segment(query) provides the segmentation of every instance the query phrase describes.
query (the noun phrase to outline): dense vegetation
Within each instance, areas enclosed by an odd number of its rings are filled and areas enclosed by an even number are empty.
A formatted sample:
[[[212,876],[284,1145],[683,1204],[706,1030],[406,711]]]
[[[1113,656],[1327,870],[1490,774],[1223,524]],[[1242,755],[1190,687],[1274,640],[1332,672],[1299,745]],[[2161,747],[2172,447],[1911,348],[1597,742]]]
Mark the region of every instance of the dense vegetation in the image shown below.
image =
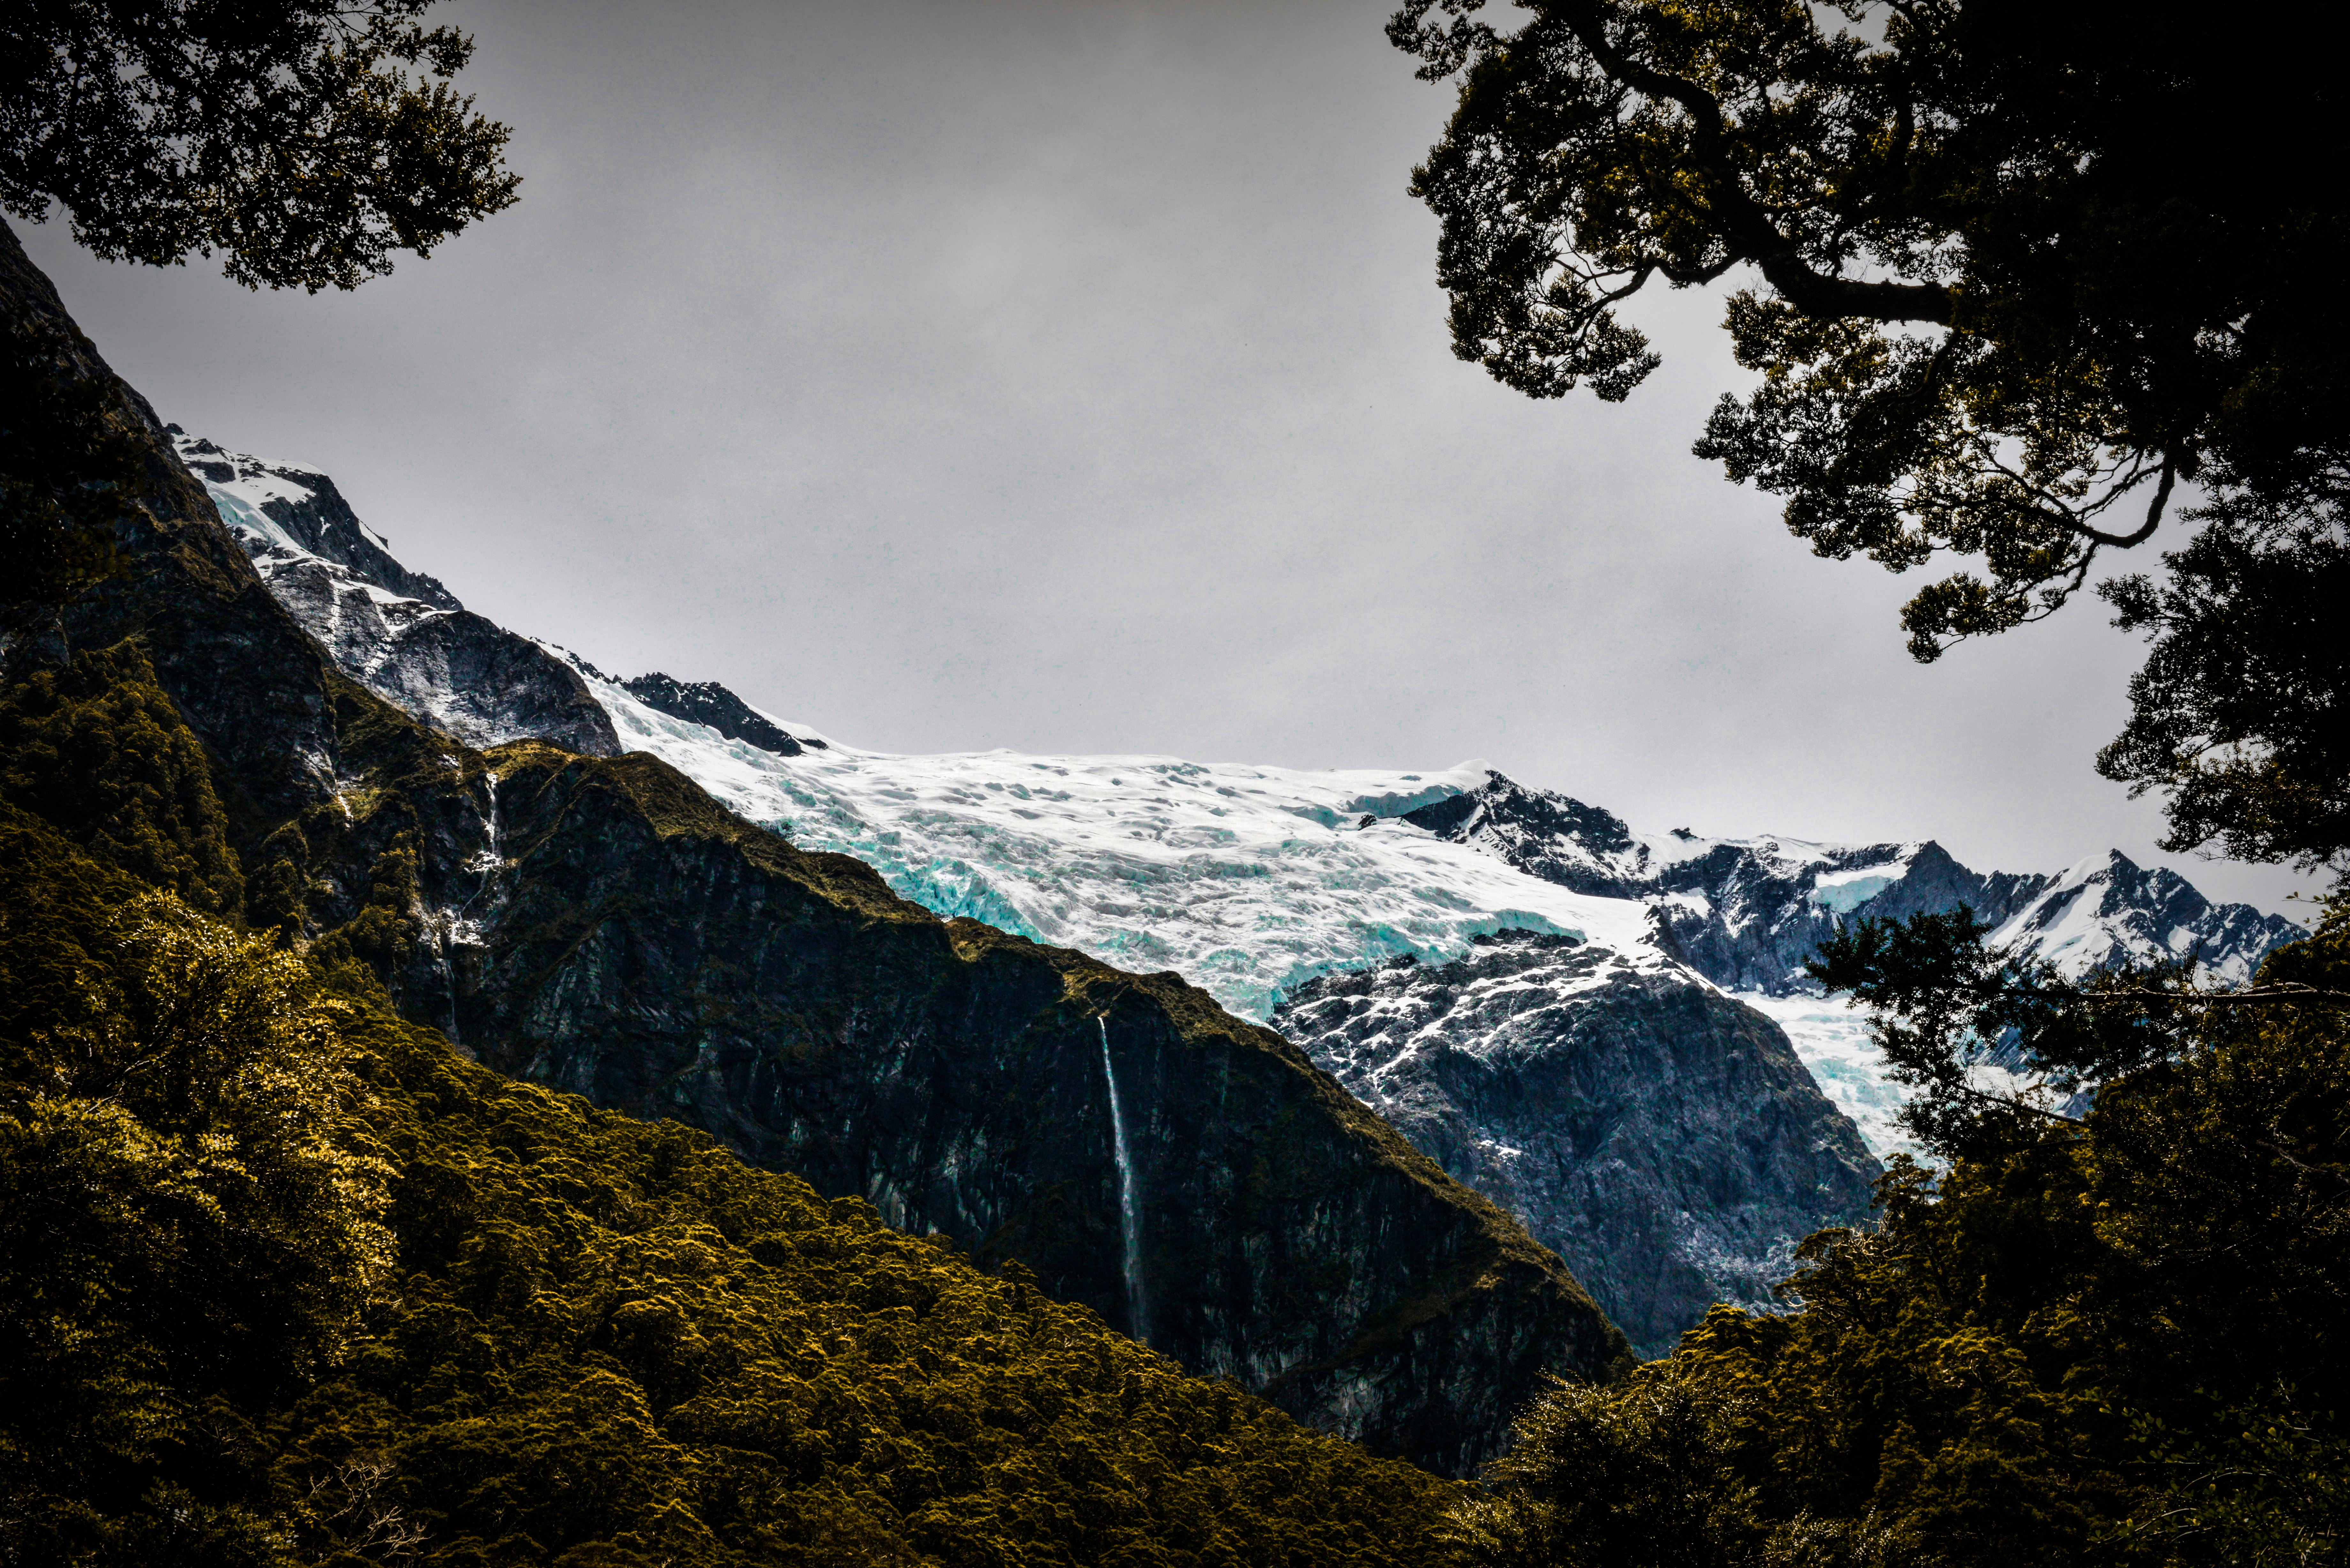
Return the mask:
[[[692,1130],[623,1117],[479,1068],[391,1012],[359,965],[323,969],[208,914],[234,874],[200,752],[130,649],[84,658],[0,693],[0,1563],[1404,1563],[1443,1560],[1432,1532],[1460,1488],[1311,1432],[1232,1386],[1208,1384],[1037,1291],[1015,1264],[992,1278],[935,1243],[883,1229],[860,1199],[825,1200],[801,1180],[753,1169]]]
[[[1389,35],[1461,96],[1414,186],[1444,223],[1437,257],[1458,353],[1527,395],[1626,398],[1659,361],[1620,311],[1642,288],[1741,279],[1723,324],[1754,385],[1722,396],[1695,450],[1785,500],[1784,522],[1823,556],[1865,554],[1894,572],[1946,563],[1903,612],[1915,658],[2047,616],[2092,582],[2102,555],[2145,544],[2179,507],[2201,529],[2151,573],[2102,585],[2123,626],[2152,638],[2126,730],[2098,757],[2106,777],[2168,795],[2168,846],[2350,871],[2350,644],[2339,625],[2350,564],[2346,318],[2330,269],[2346,231],[2338,71],[2287,47],[2324,9],[2287,5],[2261,31],[2213,30],[2188,6],[1854,0],[1530,0],[1484,20],[1485,0],[1406,0]],[[2350,1441],[2341,1321],[2350,1226],[2350,905],[2338,893],[2314,940],[2277,952],[2248,991],[2214,993],[2188,957],[2085,980],[1993,950],[1968,910],[1856,924],[1824,948],[1814,976],[1876,1010],[1876,1032],[1936,1168],[1898,1161],[1881,1187],[1878,1225],[1812,1237],[1782,1316],[1717,1310],[1667,1358],[1609,1387],[1559,1387],[1531,1409],[1490,1493],[1460,1511],[1474,1556],[1494,1563],[2323,1563],[2350,1554]]]
[[[1924,1004],[1965,988],[1950,982],[1909,992],[1904,939],[1939,963],[1964,916],[1857,930],[1824,966],[1869,994],[1917,1067],[1914,1127],[1950,1160],[1941,1175],[1900,1159],[1882,1184],[1877,1228],[1824,1232],[1806,1242],[1786,1316],[1716,1309],[1672,1355],[1616,1386],[1560,1388],[1529,1413],[1494,1493],[1461,1512],[1479,1560],[1498,1563],[2323,1563],[2350,1557],[2350,1346],[2342,1313],[2350,1264],[2350,904],[2335,902],[2313,940],[2272,954],[2259,980],[2267,1002],[2183,1002],[2178,970],[2069,989],[2039,975],[1978,976],[1972,999],[2021,1033],[2040,1040],[2059,1081],[2136,1051],[2135,1070],[2106,1082],[2083,1120],[1921,1068],[1969,1033],[1960,1014]],[[2096,1015],[2133,994],[2145,1005],[2124,1025]]]

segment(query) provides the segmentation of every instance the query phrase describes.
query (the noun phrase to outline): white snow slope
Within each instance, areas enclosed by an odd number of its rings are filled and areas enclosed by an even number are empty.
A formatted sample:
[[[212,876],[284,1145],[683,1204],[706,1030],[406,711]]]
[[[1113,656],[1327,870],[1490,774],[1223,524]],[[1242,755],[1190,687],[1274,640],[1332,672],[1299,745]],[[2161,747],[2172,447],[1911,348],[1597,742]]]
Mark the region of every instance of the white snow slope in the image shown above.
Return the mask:
[[[1525,876],[1467,846],[1445,842],[1391,815],[1482,783],[1479,763],[1432,773],[1319,772],[1247,764],[1202,764],[1163,756],[1030,756],[1004,751],[925,756],[870,753],[834,742],[784,758],[651,709],[588,668],[579,667],[627,748],[659,754],[744,818],[780,830],[800,847],[847,853],[874,866],[897,892],[945,916],[968,916],[1042,942],[1077,948],[1132,971],[1176,971],[1239,1015],[1263,1020],[1286,989],[1318,973],[1409,952],[1430,961],[1459,957],[1473,935],[1509,929],[1575,933],[1648,969],[1691,974],[1650,944],[1644,904],[1581,895]],[[806,724],[766,715],[793,735],[819,734]]]
[[[794,758],[777,755],[655,710],[559,647],[540,644],[577,670],[609,716],[623,748],[659,754],[744,818],[776,829],[804,848],[849,853],[875,867],[897,892],[945,916],[969,916],[1039,941],[1079,949],[1134,971],[1174,970],[1239,1015],[1261,1021],[1301,981],[1408,953],[1432,964],[1461,957],[1475,935],[1510,929],[1570,933],[1615,952],[1623,966],[1712,986],[1657,945],[1657,905],[1706,899],[1690,892],[1628,899],[1577,893],[1511,867],[1487,848],[1441,839],[1398,817],[1403,812],[1479,787],[1488,774],[1476,761],[1436,772],[1315,771],[1149,756],[1031,756],[1007,752],[899,756],[845,745],[800,722],[765,715],[789,733],[822,741]],[[252,542],[264,576],[346,667],[393,656],[400,628],[442,612],[311,554],[261,510],[271,500],[301,501],[309,492],[283,473],[245,474],[244,458],[234,481],[205,481],[228,525]],[[1834,999],[1731,992],[1782,1025],[1819,1084],[1880,1155],[1907,1146],[1893,1120],[1902,1104],[1859,1015]],[[2134,930],[2087,893],[2112,876],[2104,857],[2074,867],[2000,933],[2083,971],[2114,950],[2177,947],[2161,934]],[[1650,865],[1680,862],[1728,843],[1818,869],[1810,899],[1829,909],[1849,910],[1908,872],[1906,853],[1887,865],[1853,866],[1838,846],[1639,832]],[[397,698],[432,720],[430,693]],[[323,571],[331,594],[296,591]]]

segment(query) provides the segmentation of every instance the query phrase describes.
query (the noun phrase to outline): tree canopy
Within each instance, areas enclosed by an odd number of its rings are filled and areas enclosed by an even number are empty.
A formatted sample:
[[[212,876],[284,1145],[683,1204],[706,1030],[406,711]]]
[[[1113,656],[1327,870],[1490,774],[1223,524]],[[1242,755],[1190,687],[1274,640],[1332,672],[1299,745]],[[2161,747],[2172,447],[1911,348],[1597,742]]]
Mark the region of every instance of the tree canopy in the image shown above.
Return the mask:
[[[1459,107],[1412,184],[1442,222],[1438,257],[1457,353],[1530,396],[1627,398],[1659,360],[1620,308],[1652,281],[1682,287],[1745,276],[1725,317],[1738,362],[1762,378],[1750,394],[1722,396],[1695,450],[1785,501],[1784,521],[1823,556],[1866,556],[1897,573],[1960,556],[1903,611],[1915,658],[2048,616],[2089,585],[2104,553],[2145,544],[2182,507],[2207,540],[2168,558],[2174,582],[2106,584],[2125,624],[2156,635],[2130,730],[2101,760],[2110,777],[2172,793],[2171,848],[2220,841],[2234,854],[2318,864],[2340,857],[2346,769],[2339,750],[2305,738],[2340,721],[2345,655],[2240,593],[2246,553],[2293,576],[2345,571],[2349,319],[2332,273],[2350,230],[2341,80],[2324,54],[2292,42],[2324,35],[2322,7],[2290,3],[2252,26],[2214,26],[2200,10],[2105,0],[2050,9],[2011,0],[1529,0],[1514,32],[1480,20],[1482,0],[1408,0],[1388,30],[1430,80],[1459,78]],[[2298,678],[2231,699],[2209,680],[2213,647],[2292,667]]]
[[[249,287],[349,288],[390,271],[399,252],[423,256],[477,219],[513,203],[519,181],[502,162],[508,129],[480,115],[449,85],[473,48],[466,35],[418,20],[432,0],[23,0],[0,10],[0,211],[38,223],[62,206],[77,240],[101,257],[163,265],[219,253],[227,275]],[[0,635],[20,637],[115,569],[115,531],[132,513],[141,480],[130,400],[70,324],[9,299],[0,316]]]
[[[69,213],[75,238],[101,257],[163,265],[220,252],[227,275],[251,287],[349,288],[390,270],[396,252],[425,254],[475,220],[513,203],[519,181],[502,162],[508,129],[482,116],[450,84],[473,48],[465,34],[418,21],[432,0],[273,0],[258,5],[215,0],[18,0],[0,18],[0,208],[30,222],[45,221],[54,202]]]
[[[2152,1005],[2166,1051],[2122,1050],[2136,1063],[2079,1119],[1960,1105],[1950,1081],[1922,1127],[1952,1135],[1939,1173],[1898,1156],[1881,1187],[1877,1226],[1819,1233],[1803,1243],[1785,1314],[1717,1307],[1669,1356],[1610,1386],[1560,1386],[1529,1410],[1488,1494],[1455,1510],[1456,1527],[1475,1561],[1491,1564],[1816,1564],[1827,1568],[2045,1564],[2305,1568],[2350,1554],[2350,1451],[2341,1300],[2350,1237],[2350,909],[2337,904],[2311,940],[2279,950],[2262,971],[2262,987],[2295,994],[2272,1005]],[[1863,958],[1896,980],[1904,956],[1882,940]],[[2074,1034],[2074,1064],[2114,1056],[2120,1029],[2101,1047]],[[1912,1013],[1913,1044],[1932,1028]]]

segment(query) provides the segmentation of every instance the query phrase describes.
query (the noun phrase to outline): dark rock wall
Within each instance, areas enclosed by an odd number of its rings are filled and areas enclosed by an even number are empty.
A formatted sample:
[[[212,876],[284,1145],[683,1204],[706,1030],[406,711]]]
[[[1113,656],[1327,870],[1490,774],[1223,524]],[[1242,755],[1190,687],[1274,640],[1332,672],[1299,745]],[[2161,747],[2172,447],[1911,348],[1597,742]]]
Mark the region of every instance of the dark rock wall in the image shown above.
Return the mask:
[[[1523,1220],[1537,1240],[1557,1251],[1645,1358],[1660,1355],[1716,1302],[1770,1304],[1773,1287],[1793,1272],[1793,1244],[1816,1229],[1864,1219],[1878,1168],[1848,1120],[1820,1095],[1781,1029],[1752,1010],[1670,973],[1638,972],[1571,938],[1508,931],[1480,939],[1467,958],[1437,967],[1402,959],[1369,971],[1320,977],[1294,992],[1272,1022],[1434,1159]]]
[[[1019,1257],[1049,1290],[1129,1329],[1118,1178],[1102,1056],[1104,1026],[1129,1126],[1151,1343],[1197,1370],[1263,1390],[1312,1423],[1437,1468],[1457,1470],[1495,1452],[1511,1414],[1550,1370],[1604,1374],[1626,1346],[1565,1268],[1500,1210],[1451,1179],[1273,1032],[1238,1022],[1172,975],[1134,976],[968,921],[944,922],[894,896],[861,862],[803,853],[726,814],[684,777],[642,753],[602,763],[526,743],[476,755],[410,735],[378,711],[372,742],[345,753],[371,783],[371,808],[348,819],[322,811],[302,825],[317,898],[307,922],[375,962],[407,1015],[441,1025],[486,1064],[645,1116],[669,1115],[709,1129],[757,1163],[800,1172],[825,1192],[864,1194],[893,1225],[945,1234],[987,1261]]]
[[[576,670],[545,648],[466,609],[437,579],[410,571],[370,539],[329,476],[309,470],[269,465],[166,426],[189,469],[217,485],[267,475],[310,492],[304,499],[272,496],[260,508],[307,553],[289,556],[283,545],[248,532],[239,535],[268,587],[346,672],[377,693],[465,744],[480,748],[525,738],[540,738],[589,755],[617,755],[621,749],[609,718]]]
[[[525,738],[541,739],[587,755],[613,756],[622,750],[608,715],[576,670],[543,647],[470,611],[436,609],[415,598],[384,602],[339,565],[315,558],[285,559],[263,554],[255,558],[271,589],[333,656],[338,666],[377,694],[460,742],[478,749]]]
[[[626,690],[646,705],[671,716],[713,728],[722,735],[784,756],[800,755],[806,743],[822,748],[826,743],[819,740],[805,742],[787,733],[752,709],[727,688],[716,682],[681,682],[659,671],[621,681]]]
[[[101,646],[137,636],[187,724],[222,763],[224,804],[246,824],[309,806],[333,794],[334,729],[327,691],[330,670],[314,642],[262,582],[222,524],[209,497],[174,454],[164,428],[144,399],[124,385],[123,418],[151,437],[144,512],[120,541],[126,567],[60,618],[62,638],[74,647]],[[80,340],[84,369],[111,378],[111,372],[69,317],[49,280],[32,265],[7,223],[0,221],[0,289]],[[59,659],[64,649],[40,639],[5,650],[7,666]]]

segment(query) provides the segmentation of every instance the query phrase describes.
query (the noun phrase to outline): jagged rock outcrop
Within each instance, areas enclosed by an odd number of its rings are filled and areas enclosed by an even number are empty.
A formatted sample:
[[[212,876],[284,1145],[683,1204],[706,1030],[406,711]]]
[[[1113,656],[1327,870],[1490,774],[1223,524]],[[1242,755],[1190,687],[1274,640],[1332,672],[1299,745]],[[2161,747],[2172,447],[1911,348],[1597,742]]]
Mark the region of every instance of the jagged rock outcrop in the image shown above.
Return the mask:
[[[484,747],[525,738],[542,739],[588,755],[616,755],[621,750],[608,717],[572,666],[550,650],[466,609],[436,578],[410,571],[370,539],[328,475],[230,452],[172,425],[166,430],[271,590],[333,657],[337,667],[382,697],[470,746]]]
[[[738,740],[782,756],[798,756],[806,747],[826,748],[827,742],[814,737],[795,737],[753,709],[724,686],[716,682],[682,682],[658,671],[619,682],[631,695],[656,711],[712,728],[728,740]]]
[[[1679,830],[1665,836],[1639,836],[1609,812],[1492,774],[1482,787],[1406,814],[1406,820],[1452,841],[1472,846],[1532,876],[1581,891],[1652,899],[1690,965],[1722,987],[1780,995],[1812,987],[1802,968],[1839,920],[1856,912],[1897,919],[1964,906],[1998,929],[1993,939],[2081,971],[2136,958],[2199,954],[2200,961],[2230,980],[2247,979],[2266,951],[2306,934],[2295,923],[2241,904],[2214,905],[2175,872],[2140,867],[2115,850],[2056,874],[1977,873],[1958,863],[1938,844],[1818,845],[1788,839],[1711,840]]]
[[[229,452],[211,441],[190,435],[176,423],[163,427],[190,471],[234,507],[248,504],[301,551],[338,566],[398,597],[418,600],[433,608],[454,611],[463,607],[438,578],[406,568],[369,535],[329,475],[317,470],[261,461],[247,454]],[[229,518],[234,531],[237,521],[233,511]]]
[[[1767,1018],[1706,987],[1624,965],[1615,953],[1562,936],[1510,931],[1479,938],[1469,956],[1440,966],[1401,958],[1367,971],[1319,977],[1295,991],[1272,1023],[1451,1174],[1503,1204],[1562,1256],[1645,1358],[1660,1355],[1716,1302],[1763,1306],[1792,1271],[1794,1242],[1818,1228],[1864,1219],[1878,1168],[1849,1121],[1821,1096],[1783,1032]]]
[[[63,638],[79,649],[143,639],[159,683],[218,769],[253,922],[277,925],[323,963],[366,965],[412,1020],[446,1027],[481,1060],[639,1115],[675,1116],[709,1129],[753,1161],[803,1172],[828,1193],[867,1196],[896,1224],[941,1233],[985,1258],[1020,1257],[1058,1294],[1128,1322],[1106,1057],[1127,1106],[1139,1256],[1156,1345],[1199,1370],[1240,1377],[1313,1424],[1439,1469],[1460,1471],[1497,1450],[1511,1416],[1551,1370],[1601,1376],[1624,1360],[1627,1345],[1560,1262],[1498,1208],[1447,1176],[1274,1033],[1234,1019],[1171,975],[1134,975],[906,903],[859,861],[808,853],[739,819],[657,758],[591,758],[534,741],[482,752],[425,727],[341,672],[267,587],[141,404],[151,435],[150,517],[122,539],[130,569],[65,616]],[[55,295],[6,234],[0,284],[63,320]],[[54,650],[11,649],[16,669]]]

